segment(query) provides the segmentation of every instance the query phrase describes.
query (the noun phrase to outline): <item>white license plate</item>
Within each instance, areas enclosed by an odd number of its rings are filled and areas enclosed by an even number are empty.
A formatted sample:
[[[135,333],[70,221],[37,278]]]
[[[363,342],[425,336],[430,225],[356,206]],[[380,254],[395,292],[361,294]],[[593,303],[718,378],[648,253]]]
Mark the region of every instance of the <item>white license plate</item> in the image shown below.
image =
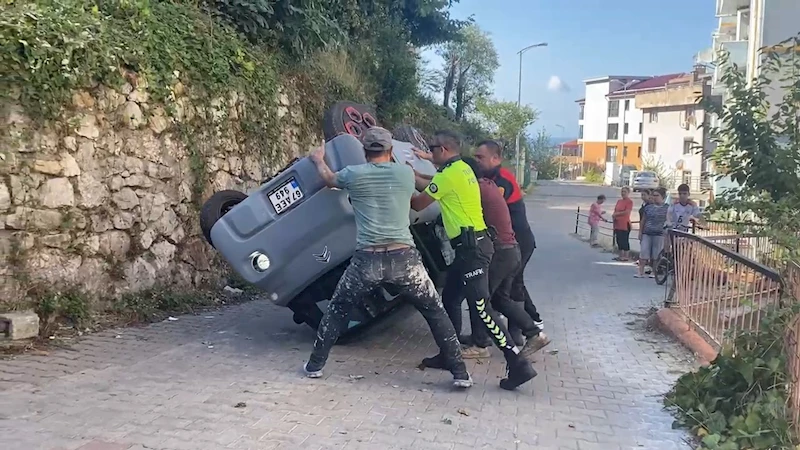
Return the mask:
[[[293,177],[277,189],[270,193],[268,197],[271,203],[275,209],[276,213],[280,214],[284,212],[296,203],[302,199],[304,195],[297,181]]]

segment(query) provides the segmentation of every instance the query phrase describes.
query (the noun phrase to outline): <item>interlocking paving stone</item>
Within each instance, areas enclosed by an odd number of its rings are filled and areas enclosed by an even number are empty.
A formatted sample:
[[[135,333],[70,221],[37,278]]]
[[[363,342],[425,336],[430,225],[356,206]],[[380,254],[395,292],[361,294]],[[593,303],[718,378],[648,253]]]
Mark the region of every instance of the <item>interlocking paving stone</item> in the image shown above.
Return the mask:
[[[694,366],[689,353],[666,337],[644,329],[644,315],[664,293],[651,280],[633,279],[633,267],[611,263],[611,258],[568,236],[574,224],[573,206],[592,203],[592,187],[552,184],[539,186],[527,205],[539,246],[526,272],[528,286],[543,316],[552,344],[535,357],[539,377],[516,392],[505,392],[496,386],[504,373],[503,359],[496,350],[491,361],[467,363],[477,384],[467,392],[452,391],[448,372],[416,369],[421,358],[437,352],[422,317],[409,308],[402,308],[349,344],[335,347],[324,377],[318,380],[303,379],[300,370],[314,340],[311,330],[294,324],[289,311],[261,300],[146,327],[110,330],[82,338],[72,349],[53,351],[49,356],[25,355],[0,363],[0,448],[13,450],[46,449],[81,450],[352,449],[597,449],[683,449],[686,434],[671,429],[672,417],[662,409],[661,396],[680,373]]]

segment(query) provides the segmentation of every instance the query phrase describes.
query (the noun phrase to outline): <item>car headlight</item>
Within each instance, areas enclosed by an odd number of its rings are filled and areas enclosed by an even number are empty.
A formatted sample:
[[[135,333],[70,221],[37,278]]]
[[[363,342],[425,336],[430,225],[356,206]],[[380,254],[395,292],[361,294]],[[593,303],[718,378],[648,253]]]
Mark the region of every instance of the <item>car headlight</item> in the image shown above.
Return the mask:
[[[269,258],[264,254],[260,252],[253,252],[250,256],[251,263],[254,269],[259,272],[264,272],[269,269],[271,263]]]

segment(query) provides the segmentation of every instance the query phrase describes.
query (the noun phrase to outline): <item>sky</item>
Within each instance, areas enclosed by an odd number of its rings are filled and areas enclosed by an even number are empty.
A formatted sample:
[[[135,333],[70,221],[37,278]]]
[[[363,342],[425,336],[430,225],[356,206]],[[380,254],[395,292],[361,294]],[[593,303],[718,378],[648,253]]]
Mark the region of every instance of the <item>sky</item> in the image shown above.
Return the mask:
[[[522,102],[540,111],[540,118],[528,131],[535,132],[543,127],[554,137],[576,137],[578,128],[578,110],[575,100],[584,97],[584,79],[610,75],[655,75],[691,71],[695,54],[711,46],[711,33],[716,27],[715,0],[493,0],[462,0],[450,10],[455,19],[465,19],[472,16],[479,27],[490,34],[498,51],[501,65],[495,75],[494,96],[500,100],[517,101],[519,66],[518,50],[532,44],[547,42],[549,46],[528,50],[523,57]],[[430,49],[423,54],[432,67],[440,67],[441,61]]]

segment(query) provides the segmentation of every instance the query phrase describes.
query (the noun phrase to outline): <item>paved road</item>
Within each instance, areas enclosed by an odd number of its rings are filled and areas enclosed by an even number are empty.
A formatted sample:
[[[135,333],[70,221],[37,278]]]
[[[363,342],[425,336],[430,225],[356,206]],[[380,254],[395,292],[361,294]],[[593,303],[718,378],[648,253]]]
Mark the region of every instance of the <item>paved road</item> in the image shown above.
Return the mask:
[[[335,348],[324,379],[306,380],[299,371],[314,338],[310,331],[292,323],[289,312],[262,302],[253,302],[210,314],[184,317],[144,328],[112,330],[87,337],[72,348],[43,356],[28,355],[0,363],[0,448],[12,450],[53,449],[111,450],[178,449],[474,449],[682,449],[683,433],[671,430],[671,417],[661,409],[661,396],[680,373],[692,367],[688,353],[667,338],[644,329],[644,315],[662,293],[651,281],[631,278],[632,268],[612,264],[608,255],[594,251],[568,235],[572,203],[589,191],[574,185],[542,184],[527,202],[539,245],[526,275],[553,342],[538,359],[539,377],[516,392],[504,392],[496,386],[505,369],[498,351],[490,362],[469,364],[477,385],[467,392],[452,392],[447,373],[415,368],[422,357],[434,354],[433,342],[417,314],[403,309],[366,333],[361,341]]]

